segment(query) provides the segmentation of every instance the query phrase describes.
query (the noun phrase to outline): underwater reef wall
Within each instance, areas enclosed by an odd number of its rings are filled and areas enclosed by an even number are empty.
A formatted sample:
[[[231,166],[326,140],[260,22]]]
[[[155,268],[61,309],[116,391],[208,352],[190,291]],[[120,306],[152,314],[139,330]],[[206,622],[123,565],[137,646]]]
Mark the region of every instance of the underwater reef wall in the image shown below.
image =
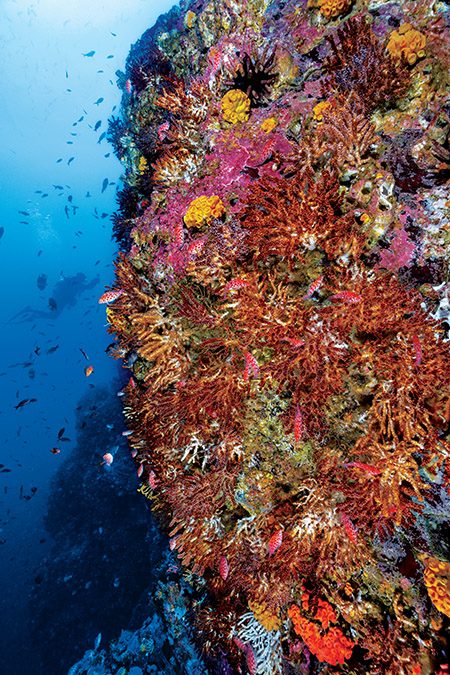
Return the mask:
[[[208,590],[194,604],[197,639],[210,666],[227,656],[221,672],[278,673],[424,674],[446,672],[446,636],[450,619],[449,378],[448,310],[450,117],[447,97],[450,45],[445,2],[334,0],[193,0],[171,10],[133,46],[118,82],[123,91],[121,115],[110,122],[109,139],[125,168],[113,229],[120,246],[114,286],[104,297],[110,330],[116,337],[115,357],[124,359],[132,373],[124,395],[130,447],[144,494],[165,525],[188,580]]]

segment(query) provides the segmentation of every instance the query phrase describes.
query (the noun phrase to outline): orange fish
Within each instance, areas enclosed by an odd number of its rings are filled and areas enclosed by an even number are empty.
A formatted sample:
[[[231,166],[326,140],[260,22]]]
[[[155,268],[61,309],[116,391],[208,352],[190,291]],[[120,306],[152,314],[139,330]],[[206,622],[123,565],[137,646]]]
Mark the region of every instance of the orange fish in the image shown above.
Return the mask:
[[[413,335],[412,340],[415,352],[415,366],[419,366],[422,360],[422,348],[420,340],[418,336],[417,335]]]
[[[281,530],[277,530],[271,537],[269,541],[268,547],[269,551],[269,555],[273,555],[280,547],[282,543],[283,535],[283,531]]]
[[[370,475],[379,475],[382,471],[375,466],[355,461],[357,462],[352,462],[344,464],[344,468],[355,468],[364,471]]]
[[[252,648],[250,645],[246,645],[245,653],[246,655],[246,662],[250,675],[256,675],[257,669],[256,657]]]
[[[297,405],[295,414],[294,425],[294,434],[295,442],[298,443],[301,439],[303,435],[304,429],[303,421],[303,417],[299,406]]]
[[[221,577],[225,582],[228,577],[229,571],[229,564],[226,557],[225,556],[221,556],[219,563],[219,573]]]
[[[162,141],[166,138],[167,134],[167,130],[168,131],[170,126],[169,122],[166,121],[157,127],[157,132],[159,140]]]
[[[350,541],[356,544],[358,539],[357,530],[354,524],[345,512],[340,512],[340,516],[342,524]]]
[[[360,302],[363,299],[361,295],[355,292],[351,291],[342,291],[333,295],[328,299],[333,300],[342,300],[348,303],[353,304]]]
[[[140,464],[137,470],[137,476],[138,478],[142,476],[144,469],[143,465],[141,464]]]
[[[85,367],[84,372],[85,376],[88,377],[94,372],[94,369],[92,365],[88,365],[90,366]]]
[[[304,340],[294,338],[286,337],[281,339],[282,342],[286,342],[292,347],[296,349],[301,347],[305,345],[306,344]]]
[[[311,298],[312,296],[318,289],[321,285],[323,280],[323,276],[321,275],[314,280],[309,287],[307,293],[303,296],[303,300],[305,300]]]
[[[222,292],[223,295],[227,295],[229,291],[233,290],[237,290],[242,288],[248,286],[248,282],[245,280],[240,278],[236,278],[231,280],[223,287]]]
[[[249,352],[245,352],[244,356],[245,360],[244,381],[248,382],[250,375],[250,371],[254,377],[257,378],[259,374],[259,367],[257,362],[254,356]]]
[[[122,295],[124,291],[121,289],[115,289],[106,291],[105,292],[98,300],[98,304],[108,304],[113,302]]]
[[[59,448],[55,447],[51,448],[50,452],[55,455],[60,454],[61,450]]]
[[[105,462],[106,465],[110,466],[113,462],[114,458],[112,454],[110,453],[105,453],[103,456],[103,458]]]

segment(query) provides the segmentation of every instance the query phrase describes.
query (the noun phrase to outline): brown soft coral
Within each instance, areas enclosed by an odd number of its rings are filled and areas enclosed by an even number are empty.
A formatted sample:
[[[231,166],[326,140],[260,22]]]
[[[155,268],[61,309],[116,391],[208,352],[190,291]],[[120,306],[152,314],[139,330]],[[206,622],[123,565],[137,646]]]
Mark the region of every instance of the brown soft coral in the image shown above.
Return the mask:
[[[324,95],[334,94],[337,92],[348,94],[353,91],[366,111],[371,112],[376,108],[389,106],[398,98],[404,95],[409,85],[409,73],[406,67],[396,62],[375,35],[368,24],[364,15],[349,18],[337,31],[338,40],[332,34],[328,38],[331,48],[331,52],[324,63],[327,74],[324,84]]]

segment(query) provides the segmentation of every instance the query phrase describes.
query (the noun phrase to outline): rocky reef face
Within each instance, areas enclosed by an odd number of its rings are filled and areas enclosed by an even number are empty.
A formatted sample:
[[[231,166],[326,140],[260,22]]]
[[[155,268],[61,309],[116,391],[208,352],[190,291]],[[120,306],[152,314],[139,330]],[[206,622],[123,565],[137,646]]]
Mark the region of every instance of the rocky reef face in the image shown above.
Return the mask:
[[[331,0],[192,0],[164,15],[132,48],[119,84],[123,91],[121,116],[110,121],[109,138],[125,169],[113,229],[121,247],[107,317],[117,341],[115,357],[125,359],[132,373],[124,396],[130,447],[142,485],[140,489],[166,526],[188,582],[203,585],[209,592],[194,602],[197,640],[213,670],[266,674],[324,672],[418,674],[445,672],[445,634],[450,614],[449,461],[448,231],[449,111],[446,102],[449,44],[444,3]]]

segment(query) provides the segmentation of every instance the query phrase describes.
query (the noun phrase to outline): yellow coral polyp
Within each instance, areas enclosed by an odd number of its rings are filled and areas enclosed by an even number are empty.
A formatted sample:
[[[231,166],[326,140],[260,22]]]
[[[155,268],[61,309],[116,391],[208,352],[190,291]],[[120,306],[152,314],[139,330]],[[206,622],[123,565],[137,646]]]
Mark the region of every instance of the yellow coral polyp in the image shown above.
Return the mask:
[[[396,30],[391,33],[387,45],[387,50],[395,61],[403,61],[410,65],[414,65],[417,60],[425,56],[426,36],[419,31],[415,29],[408,23],[404,23]]]
[[[322,101],[315,105],[313,109],[313,115],[314,119],[320,123],[323,121],[323,116],[326,111],[331,107],[331,102],[326,100],[327,101]]]
[[[185,26],[189,29],[192,29],[193,26],[196,18],[196,14],[193,11],[189,10],[185,13],[184,22]]]
[[[234,124],[248,120],[250,113],[250,108],[251,102],[246,93],[238,89],[231,89],[223,97],[221,102],[223,119],[227,122]]]
[[[436,608],[448,617],[450,617],[450,563],[445,562],[429,556],[426,561],[426,565],[424,573],[424,581],[430,598]]]
[[[348,12],[351,7],[353,0],[319,0],[316,4],[320,11],[323,16],[327,19],[332,19],[337,17]]]
[[[265,133],[269,133],[274,129],[276,128],[278,124],[278,120],[274,117],[269,117],[271,118],[266,118],[262,123],[260,127],[261,131]]]
[[[141,156],[139,161],[138,170],[140,174],[143,174],[148,168],[148,164],[146,159],[144,158],[146,157]]]
[[[203,195],[193,200],[190,204],[184,217],[184,221],[187,227],[200,227],[205,224],[209,224],[213,218],[220,218],[225,212],[225,208],[221,198],[215,195],[210,197]]]
[[[253,602],[249,602],[249,606],[258,622],[268,631],[274,631],[279,629],[281,625],[281,621],[279,615],[275,611],[271,610],[263,603]]]

